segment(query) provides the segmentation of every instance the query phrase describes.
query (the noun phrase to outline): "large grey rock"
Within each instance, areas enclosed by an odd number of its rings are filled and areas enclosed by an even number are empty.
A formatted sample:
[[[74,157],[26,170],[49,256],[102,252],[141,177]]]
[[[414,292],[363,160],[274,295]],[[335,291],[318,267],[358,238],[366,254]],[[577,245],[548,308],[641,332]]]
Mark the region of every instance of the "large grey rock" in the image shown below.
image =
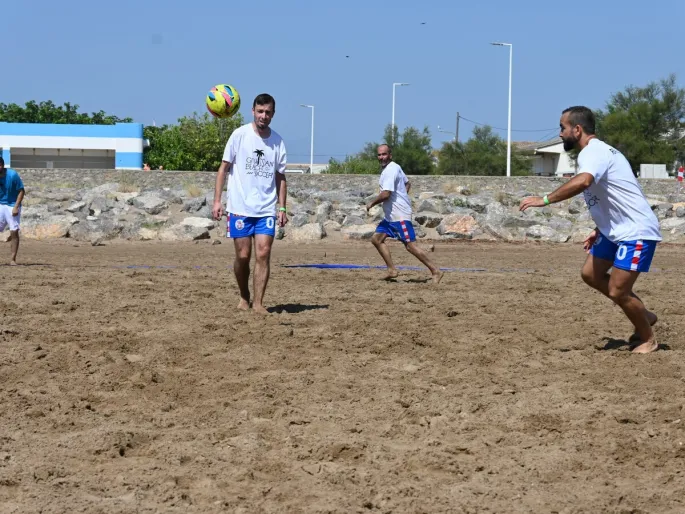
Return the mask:
[[[106,196],[107,194],[114,193],[118,191],[120,187],[118,183],[106,183],[87,190],[82,193],[81,199],[88,202],[94,198],[100,196]]]
[[[320,240],[326,236],[326,233],[323,225],[319,223],[311,223],[298,227],[293,227],[289,232],[287,236],[288,238],[299,242],[314,241]]]
[[[471,216],[464,216],[456,214],[448,214],[441,222],[437,228],[437,232],[442,236],[457,238],[472,239],[478,228],[478,222]]]
[[[421,201],[420,201],[418,205],[415,210],[419,213],[426,212],[439,212],[443,209],[442,202],[432,199],[430,200],[426,199]]]
[[[187,199],[183,202],[182,211],[185,212],[195,212],[199,211],[202,207],[206,205],[206,197],[196,197]]]
[[[585,210],[586,210],[586,206],[584,200],[580,197],[576,197],[569,203],[568,210],[569,213],[574,215],[579,214]]]
[[[117,203],[132,205],[133,198],[140,196],[140,192],[122,192],[118,191],[110,194],[114,199]]]
[[[296,227],[302,227],[307,224],[309,223],[309,215],[305,213],[299,213],[292,217],[290,221],[291,226]]]
[[[92,199],[89,205],[89,214],[93,216],[98,216],[113,209],[115,205],[115,201],[111,198],[103,196],[99,196]]]
[[[676,210],[676,216],[680,218],[685,217],[685,207],[681,206],[678,206]]]
[[[297,212],[302,213],[309,215],[315,215],[316,213],[317,208],[317,204],[314,202],[308,199],[308,200],[300,204]]]
[[[484,213],[486,209],[489,204],[493,203],[493,199],[492,195],[488,194],[476,194],[478,195],[469,196],[465,198],[465,206],[479,213]]]
[[[83,220],[71,227],[69,231],[69,237],[79,241],[99,241],[110,240],[119,237],[125,228],[125,224],[115,219],[107,217],[103,217],[92,221],[87,220]]]
[[[185,199],[188,195],[186,191],[181,189],[175,188],[163,188],[159,190],[152,191],[151,194],[165,200],[170,204],[183,204]]]
[[[342,226],[341,224],[333,220],[328,220],[323,223],[326,233],[331,233],[329,232],[337,231],[336,232],[341,230]]]
[[[143,210],[149,214],[158,214],[168,208],[168,203],[163,199],[158,196],[147,194],[145,194],[132,199],[133,206],[139,209]]]
[[[374,234],[376,229],[376,225],[368,224],[363,225],[355,225],[341,228],[341,231],[343,239],[350,240],[369,240]]]
[[[434,212],[423,212],[414,216],[415,223],[422,226],[428,228],[436,228],[442,221],[445,216]]]
[[[212,207],[210,207],[210,205],[205,204],[205,205],[195,212],[195,216],[204,218],[209,219],[213,219]]]
[[[51,215],[48,209],[46,204],[37,204],[39,205],[22,206],[21,211],[21,216],[22,224],[28,220],[35,219],[37,220],[45,218]]]
[[[332,202],[324,201],[317,206],[315,216],[316,214],[316,221],[319,223],[324,223],[329,218],[332,208]]]
[[[68,215],[57,215],[51,216],[41,219],[33,218],[28,220],[24,220],[21,225],[21,236],[30,239],[35,239],[39,240],[68,237],[71,227],[79,222],[78,218],[70,214]]]
[[[331,219],[342,225],[346,217],[346,214],[341,212],[341,211],[336,210],[330,215],[330,219]]]
[[[363,225],[366,223],[365,222],[361,217],[352,215],[349,215],[344,218],[343,223],[342,222],[343,227],[346,227],[354,225]]]
[[[588,225],[584,225],[579,226],[575,225],[570,235],[570,241],[574,243],[582,243],[590,234],[596,227]]]
[[[680,218],[676,217],[672,217],[664,220],[660,223],[660,227],[662,232],[669,231],[680,231],[685,229],[685,219]]]
[[[559,233],[570,234],[573,228],[573,224],[570,220],[562,218],[556,217],[552,217],[548,222],[548,226]]]
[[[73,213],[81,211],[82,209],[86,207],[87,203],[83,201],[79,201],[72,204],[64,210],[68,212]]]
[[[63,202],[72,201],[74,198],[74,193],[69,191],[45,191],[41,192],[36,192],[32,194],[32,196],[46,200],[50,201],[59,202]]]
[[[418,196],[418,200],[434,199],[439,200],[443,200],[447,197],[444,195],[446,194],[433,192],[429,192],[421,192]]]
[[[338,206],[338,210],[346,215],[350,216],[363,217],[366,215],[366,210],[365,206],[358,204],[345,203]]]
[[[167,228],[163,229],[159,232],[159,239],[163,241],[189,241],[205,239],[210,239],[210,234],[208,228],[181,224],[177,224]]]
[[[544,241],[557,242],[565,242],[570,239],[570,235],[564,234],[560,234],[550,227],[541,225],[535,225],[525,229],[525,235],[530,238]]]
[[[217,223],[214,221],[206,218],[200,217],[187,217],[182,220],[181,224],[186,226],[204,228],[210,230],[216,227]]]

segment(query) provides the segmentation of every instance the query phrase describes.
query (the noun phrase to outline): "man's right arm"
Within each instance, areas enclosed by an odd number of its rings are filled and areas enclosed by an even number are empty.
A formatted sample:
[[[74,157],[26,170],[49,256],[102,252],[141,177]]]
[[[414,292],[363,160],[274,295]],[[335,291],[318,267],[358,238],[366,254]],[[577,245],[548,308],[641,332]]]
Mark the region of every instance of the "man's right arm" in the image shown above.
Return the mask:
[[[215,187],[213,207],[212,212],[214,219],[220,220],[223,214],[223,207],[221,203],[221,198],[227,174],[230,171],[231,163],[223,160],[218,170],[215,183]]]

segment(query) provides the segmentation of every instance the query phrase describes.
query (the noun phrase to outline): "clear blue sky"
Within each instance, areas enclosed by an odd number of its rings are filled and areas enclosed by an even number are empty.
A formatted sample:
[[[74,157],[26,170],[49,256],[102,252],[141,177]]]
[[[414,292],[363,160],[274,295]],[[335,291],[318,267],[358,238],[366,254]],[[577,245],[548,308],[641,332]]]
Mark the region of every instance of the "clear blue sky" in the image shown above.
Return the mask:
[[[601,108],[613,93],[629,85],[643,85],[676,72],[680,84],[685,86],[685,0],[567,2],[494,0],[481,2],[387,0],[219,2],[131,0],[108,2],[77,0],[21,0],[4,3],[1,19],[3,70],[0,86],[0,102],[22,104],[29,100],[77,103],[86,112],[101,110],[146,124],[171,123],[193,111],[204,112],[205,91],[216,83],[230,83],[238,89],[244,101],[240,112],[250,121],[251,100],[260,92],[270,92],[277,100],[277,113],[272,125],[285,139],[291,162],[309,162],[310,110],[299,106],[304,103],[316,105],[315,162],[358,152],[367,141],[379,141],[392,113],[392,82],[409,82],[412,86],[397,88],[396,123],[401,131],[405,126],[430,127],[435,148],[452,136],[437,132],[437,125],[454,131],[456,111],[468,119],[507,128],[508,49],[489,45],[496,40],[514,43],[513,110],[513,140],[536,140],[553,136],[561,109],[575,103]],[[468,139],[474,124],[461,120],[460,139]],[[524,132],[520,129],[547,129],[551,132]]]

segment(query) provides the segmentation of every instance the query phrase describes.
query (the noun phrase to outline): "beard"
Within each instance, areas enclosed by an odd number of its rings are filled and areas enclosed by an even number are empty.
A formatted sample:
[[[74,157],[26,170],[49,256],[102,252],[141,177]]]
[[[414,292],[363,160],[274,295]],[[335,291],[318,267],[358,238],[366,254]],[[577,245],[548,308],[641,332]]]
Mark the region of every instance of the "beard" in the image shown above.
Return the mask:
[[[578,141],[579,140],[572,136],[568,138],[562,138],[563,143],[563,147],[566,152],[570,151],[576,148]]]

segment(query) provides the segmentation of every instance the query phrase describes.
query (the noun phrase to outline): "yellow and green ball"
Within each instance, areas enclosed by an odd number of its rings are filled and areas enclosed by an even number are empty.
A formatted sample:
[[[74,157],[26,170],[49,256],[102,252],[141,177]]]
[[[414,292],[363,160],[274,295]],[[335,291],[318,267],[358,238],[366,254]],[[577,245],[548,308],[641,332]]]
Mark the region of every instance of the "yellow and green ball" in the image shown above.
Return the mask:
[[[211,88],[206,98],[206,105],[209,112],[214,116],[218,118],[228,118],[237,113],[240,107],[240,97],[238,92],[233,86],[226,84],[221,84]]]

